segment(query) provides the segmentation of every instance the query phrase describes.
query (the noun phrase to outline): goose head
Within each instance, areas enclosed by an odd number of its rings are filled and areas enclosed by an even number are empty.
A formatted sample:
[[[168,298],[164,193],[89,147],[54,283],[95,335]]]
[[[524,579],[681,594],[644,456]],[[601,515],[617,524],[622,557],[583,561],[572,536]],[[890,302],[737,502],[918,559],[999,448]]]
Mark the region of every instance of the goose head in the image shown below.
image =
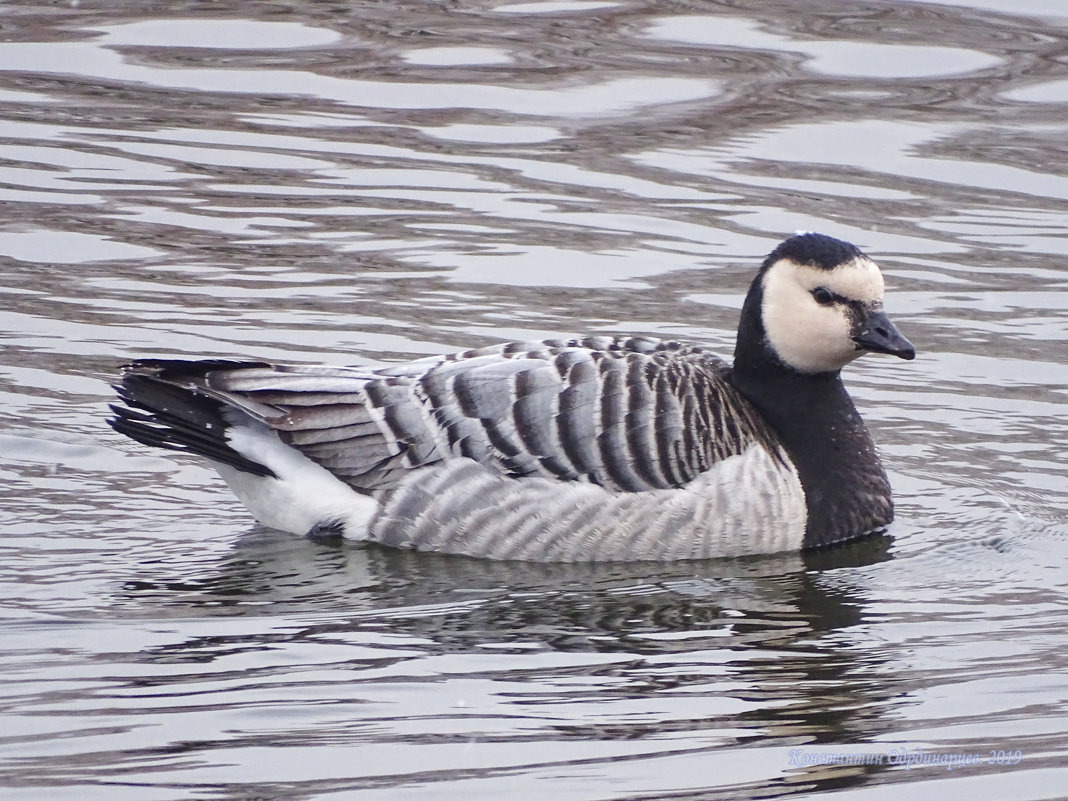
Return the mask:
[[[736,353],[736,370],[771,363],[800,374],[836,373],[851,361],[868,352],[891,354],[907,360],[915,358],[915,347],[900,333],[883,311],[884,280],[878,265],[852,244],[820,234],[802,233],[785,240],[767,257],[751,286],[743,310]]]

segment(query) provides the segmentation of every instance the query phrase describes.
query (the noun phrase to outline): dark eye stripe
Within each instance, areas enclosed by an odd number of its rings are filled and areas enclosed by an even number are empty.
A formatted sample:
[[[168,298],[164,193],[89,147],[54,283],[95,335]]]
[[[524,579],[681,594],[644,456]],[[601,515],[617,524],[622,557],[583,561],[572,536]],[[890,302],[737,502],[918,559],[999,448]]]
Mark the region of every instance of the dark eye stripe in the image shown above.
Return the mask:
[[[828,306],[841,301],[842,298],[824,287],[816,287],[811,293],[816,302],[821,305]]]
[[[868,305],[863,301],[850,298],[832,291],[824,287],[818,287],[810,292],[816,302],[823,306],[838,305],[846,305],[860,309]]]

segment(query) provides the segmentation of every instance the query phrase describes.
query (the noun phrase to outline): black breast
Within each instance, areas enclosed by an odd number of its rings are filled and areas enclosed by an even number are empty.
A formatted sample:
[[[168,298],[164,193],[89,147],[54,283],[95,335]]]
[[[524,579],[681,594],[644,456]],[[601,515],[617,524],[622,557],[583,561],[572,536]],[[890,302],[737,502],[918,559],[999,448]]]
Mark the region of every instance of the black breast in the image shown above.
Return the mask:
[[[806,548],[820,547],[859,537],[885,527],[893,520],[893,507],[889,482],[869,433],[837,373],[808,375],[784,371],[777,374],[763,375],[758,382],[733,373],[732,381],[757,408],[776,432],[797,469],[805,492],[808,514],[804,544]]]

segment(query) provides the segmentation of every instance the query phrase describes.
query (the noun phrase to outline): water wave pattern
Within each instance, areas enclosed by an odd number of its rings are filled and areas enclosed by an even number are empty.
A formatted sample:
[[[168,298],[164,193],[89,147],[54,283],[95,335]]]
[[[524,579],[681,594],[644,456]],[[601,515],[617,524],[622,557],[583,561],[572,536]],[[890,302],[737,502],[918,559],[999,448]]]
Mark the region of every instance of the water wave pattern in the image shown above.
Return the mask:
[[[807,796],[822,791],[1055,799],[1063,795],[1067,746],[1063,722],[1068,492],[1065,111],[1065,10],[1051,0],[941,2],[700,5],[602,0],[427,4],[190,3],[5,4],[0,64],[0,570],[2,798],[435,798],[464,795],[578,798]],[[420,356],[574,332],[680,338],[727,356],[752,264],[793,230],[817,230],[855,242],[878,259],[888,280],[888,311],[921,352],[906,368],[866,356],[846,379],[890,470],[898,516],[887,537],[822,554],[653,566],[518,566],[305,540],[253,528],[210,471],[193,459],[149,452],[110,433],[102,421],[116,366],[137,357],[207,356],[382,366]],[[906,767],[891,754],[980,754],[968,767]]]

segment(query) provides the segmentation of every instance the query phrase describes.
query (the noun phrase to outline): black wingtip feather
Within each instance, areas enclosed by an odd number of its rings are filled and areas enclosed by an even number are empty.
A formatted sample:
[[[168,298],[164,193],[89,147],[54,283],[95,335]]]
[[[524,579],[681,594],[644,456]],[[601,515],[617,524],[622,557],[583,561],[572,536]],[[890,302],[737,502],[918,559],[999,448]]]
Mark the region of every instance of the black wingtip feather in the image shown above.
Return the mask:
[[[121,369],[124,377],[133,374],[151,375],[165,381],[172,381],[191,378],[201,378],[214,370],[224,370],[271,367],[270,362],[224,359],[214,359],[192,360],[144,358],[123,365]]]
[[[115,416],[106,420],[114,430],[144,445],[200,455],[254,475],[271,477],[276,476],[268,467],[246,457],[232,448],[226,440],[226,432],[230,425],[222,415],[223,403],[197,391],[195,386],[176,383],[183,378],[200,377],[214,369],[239,364],[249,367],[253,364],[224,361],[187,362],[151,359],[134,362],[123,368],[122,384],[115,386],[119,399],[126,405],[109,404]]]

